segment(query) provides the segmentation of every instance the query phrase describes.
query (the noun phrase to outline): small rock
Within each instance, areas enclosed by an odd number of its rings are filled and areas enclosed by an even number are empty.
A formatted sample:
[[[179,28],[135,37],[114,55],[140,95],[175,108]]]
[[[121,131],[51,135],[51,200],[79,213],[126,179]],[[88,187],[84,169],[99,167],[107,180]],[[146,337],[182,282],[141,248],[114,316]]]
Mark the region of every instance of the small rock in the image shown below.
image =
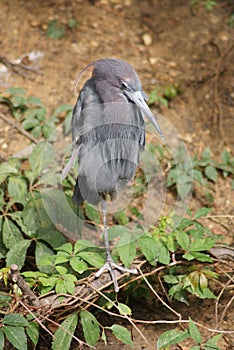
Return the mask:
[[[7,149],[8,147],[7,143],[3,143],[1,147],[3,149]]]
[[[150,57],[149,60],[149,61],[151,65],[155,65],[157,63],[158,59],[159,58],[154,57]]]
[[[144,35],[143,33],[142,39],[145,46],[149,46],[151,45],[153,41],[151,35],[147,33],[145,33]]]
[[[220,37],[222,41],[228,41],[229,38],[227,37],[229,36],[223,35]]]
[[[97,48],[99,45],[99,43],[98,42],[93,40],[93,41],[90,42],[90,44],[93,48]]]
[[[33,20],[31,23],[31,27],[38,27],[40,24],[40,22],[36,20]]]

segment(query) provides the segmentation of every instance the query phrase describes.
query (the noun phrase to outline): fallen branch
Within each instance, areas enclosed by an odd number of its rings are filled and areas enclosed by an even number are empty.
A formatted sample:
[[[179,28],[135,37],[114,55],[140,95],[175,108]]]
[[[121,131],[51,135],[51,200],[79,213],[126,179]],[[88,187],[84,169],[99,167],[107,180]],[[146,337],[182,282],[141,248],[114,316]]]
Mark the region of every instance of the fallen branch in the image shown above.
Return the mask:
[[[0,111],[0,119],[1,119],[6,123],[10,125],[14,128],[16,129],[23,135],[31,141],[36,144],[37,144],[40,142],[36,139],[29,133],[25,130],[23,128],[21,125],[14,121],[13,121],[7,117],[2,113]]]

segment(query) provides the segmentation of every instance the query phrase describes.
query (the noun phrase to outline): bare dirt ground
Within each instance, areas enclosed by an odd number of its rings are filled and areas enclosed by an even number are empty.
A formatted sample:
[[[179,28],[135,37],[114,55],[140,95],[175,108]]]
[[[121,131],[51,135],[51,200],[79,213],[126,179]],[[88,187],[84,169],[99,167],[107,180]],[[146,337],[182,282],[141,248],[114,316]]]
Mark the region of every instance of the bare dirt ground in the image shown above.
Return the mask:
[[[44,55],[40,60],[37,72],[25,71],[28,78],[23,77],[9,68],[5,72],[5,65],[0,65],[0,95],[9,87],[15,86],[24,88],[27,94],[39,97],[50,112],[61,103],[75,104],[74,88],[77,77],[81,69],[94,60],[106,57],[116,57],[124,59],[133,65],[139,74],[147,94],[157,86],[174,85],[181,93],[171,101],[169,108],[158,106],[158,111],[173,124],[186,143],[188,149],[192,154],[195,150],[200,151],[207,146],[211,147],[214,157],[218,157],[221,149],[225,146],[229,149],[234,149],[234,78],[233,73],[234,49],[233,30],[226,22],[233,12],[233,1],[219,2],[213,10],[208,12],[203,8],[201,0],[196,7],[191,7],[190,1],[176,0],[145,0],[141,1],[127,0],[95,1],[49,0],[33,1],[15,0],[2,0],[0,4],[0,56],[5,57],[12,62],[20,57],[33,51],[40,51]],[[0,119],[0,155],[3,160],[25,148],[31,142]],[[211,301],[192,300],[190,308],[180,304],[174,306],[185,316],[189,314],[192,318],[215,329],[215,303]],[[233,201],[234,197],[230,182],[221,180],[216,185],[216,193],[213,214],[234,215]],[[171,318],[156,300],[149,305],[134,300],[134,318],[151,320]],[[162,325],[138,325],[151,346],[147,346],[139,335],[133,329],[134,349],[156,349],[156,341],[159,334],[168,328]],[[215,233],[223,235],[226,243],[233,243],[233,224],[229,218],[206,222]],[[47,37],[46,32],[50,21],[55,19],[67,28],[65,34],[61,39],[54,40]],[[233,302],[227,311],[223,323],[223,329],[233,329]],[[129,349],[117,342],[110,335],[106,349]],[[234,349],[234,341],[228,334],[221,344],[224,349]],[[230,299],[230,293],[223,296],[220,306],[222,310]],[[190,205],[197,207],[202,204],[199,198]],[[37,349],[48,349],[45,340]],[[75,19],[76,25],[69,29],[68,22]],[[5,109],[1,105],[0,112],[5,113]],[[103,350],[103,343],[96,348]]]

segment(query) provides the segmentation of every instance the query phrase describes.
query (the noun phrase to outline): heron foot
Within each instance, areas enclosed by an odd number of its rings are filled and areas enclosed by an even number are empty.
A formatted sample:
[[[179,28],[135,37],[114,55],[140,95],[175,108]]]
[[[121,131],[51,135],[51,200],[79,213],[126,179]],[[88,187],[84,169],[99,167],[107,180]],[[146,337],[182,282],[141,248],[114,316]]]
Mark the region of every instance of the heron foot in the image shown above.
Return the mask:
[[[95,275],[96,277],[100,277],[105,271],[109,271],[110,274],[113,282],[114,283],[114,287],[116,294],[119,290],[119,288],[116,276],[114,270],[115,269],[116,269],[124,273],[129,272],[127,273],[135,274],[139,273],[137,269],[129,269],[119,265],[115,263],[112,259],[108,259],[104,265],[99,269]]]

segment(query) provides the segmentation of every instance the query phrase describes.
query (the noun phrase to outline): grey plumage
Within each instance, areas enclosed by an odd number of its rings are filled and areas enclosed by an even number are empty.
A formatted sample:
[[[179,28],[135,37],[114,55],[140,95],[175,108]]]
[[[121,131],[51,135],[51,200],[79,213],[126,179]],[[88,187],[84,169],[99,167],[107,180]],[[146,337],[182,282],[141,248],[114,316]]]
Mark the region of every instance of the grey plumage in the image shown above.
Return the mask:
[[[115,199],[119,193],[134,176],[140,160],[140,154],[145,145],[145,116],[148,116],[161,136],[163,135],[159,127],[145,101],[147,97],[142,88],[141,82],[134,68],[123,60],[107,58],[93,62],[88,66],[93,66],[92,76],[83,86],[73,111],[72,122],[72,134],[73,142],[71,159],[65,168],[62,177],[66,176],[76,158],[78,158],[79,167],[78,174],[73,196],[74,203],[80,205],[85,200],[93,204],[101,203],[104,215],[106,211],[106,201]],[[107,262],[105,268],[109,269],[117,291],[118,287],[112,267],[118,268],[110,257],[107,228],[103,227],[106,233]]]

